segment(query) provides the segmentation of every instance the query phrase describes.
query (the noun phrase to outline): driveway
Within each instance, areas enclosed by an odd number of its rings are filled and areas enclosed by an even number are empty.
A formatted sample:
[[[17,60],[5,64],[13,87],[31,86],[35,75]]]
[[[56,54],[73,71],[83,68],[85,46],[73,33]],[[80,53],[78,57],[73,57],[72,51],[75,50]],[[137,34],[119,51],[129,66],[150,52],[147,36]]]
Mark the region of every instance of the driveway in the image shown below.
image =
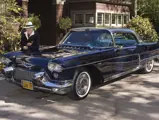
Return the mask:
[[[156,65],[154,71],[149,74],[139,74],[135,73],[116,80],[112,83],[108,83],[104,86],[101,86],[91,91],[91,92],[87,98],[81,101],[75,101],[71,100],[66,96],[60,96],[52,94],[37,92],[28,91],[20,88],[20,87],[13,85],[7,82],[2,78],[0,78],[0,120],[159,120],[159,65]]]

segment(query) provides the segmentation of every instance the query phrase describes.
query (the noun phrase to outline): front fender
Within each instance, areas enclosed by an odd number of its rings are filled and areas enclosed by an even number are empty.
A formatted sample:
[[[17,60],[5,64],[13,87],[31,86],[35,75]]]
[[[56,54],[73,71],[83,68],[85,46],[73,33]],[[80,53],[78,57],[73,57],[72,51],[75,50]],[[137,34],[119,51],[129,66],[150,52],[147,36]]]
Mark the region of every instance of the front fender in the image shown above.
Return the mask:
[[[16,51],[18,52],[9,52],[5,54],[3,54],[4,57],[11,58],[16,57],[22,55],[23,55],[25,54],[21,51]]]

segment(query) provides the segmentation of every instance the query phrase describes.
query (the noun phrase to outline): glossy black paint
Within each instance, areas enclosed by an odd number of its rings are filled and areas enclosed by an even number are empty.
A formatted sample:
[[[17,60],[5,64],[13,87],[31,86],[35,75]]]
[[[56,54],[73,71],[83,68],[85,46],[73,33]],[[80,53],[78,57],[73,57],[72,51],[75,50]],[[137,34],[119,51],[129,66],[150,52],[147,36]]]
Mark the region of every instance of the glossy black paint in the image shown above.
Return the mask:
[[[112,35],[115,33],[121,32],[124,33],[129,33],[133,34],[136,38],[136,42],[137,44],[135,45],[124,47],[117,46],[113,36],[112,36],[113,46],[109,48],[93,48],[86,46],[62,45],[62,44],[65,39],[57,46],[53,48],[47,49],[42,51],[41,54],[34,54],[26,55],[25,53],[21,52],[13,52],[5,54],[4,56],[11,59],[14,57],[16,60],[15,64],[18,68],[18,63],[17,61],[21,62],[25,61],[26,65],[28,63],[34,65],[38,68],[37,71],[46,71],[49,75],[52,80],[52,81],[57,80],[63,81],[66,80],[73,80],[74,75],[76,71],[77,70],[82,67],[86,67],[87,68],[94,74],[98,71],[103,79],[108,80],[111,78],[115,78],[112,76],[118,75],[120,76],[129,72],[142,68],[146,62],[147,61],[151,59],[153,59],[159,56],[159,44],[157,43],[142,43],[134,31],[127,29],[106,29],[86,28],[79,28],[71,30],[76,32],[81,31],[100,31],[100,30],[108,32]],[[63,66],[63,71],[57,74],[59,74],[59,78],[54,78],[53,73],[50,72],[47,67],[49,61],[51,61],[59,64]],[[52,58],[49,56],[53,55],[54,57]],[[92,71],[95,69],[97,71]]]

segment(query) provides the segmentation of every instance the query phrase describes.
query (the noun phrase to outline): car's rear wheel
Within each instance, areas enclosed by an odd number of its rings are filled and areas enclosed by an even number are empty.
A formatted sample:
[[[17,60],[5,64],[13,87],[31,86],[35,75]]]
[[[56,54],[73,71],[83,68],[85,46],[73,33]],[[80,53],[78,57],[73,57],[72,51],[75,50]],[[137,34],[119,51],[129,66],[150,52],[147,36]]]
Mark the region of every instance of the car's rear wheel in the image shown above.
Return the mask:
[[[75,73],[74,79],[75,77],[74,82],[74,83],[72,91],[69,93],[69,97],[72,99],[76,100],[80,100],[86,98],[89,93],[89,90],[90,92],[92,82],[90,74],[88,71],[89,70],[83,69],[81,71],[80,69],[77,73],[76,75]]]
[[[149,73],[152,72],[152,71],[154,67],[154,60],[151,60],[147,61],[143,69],[144,74],[145,73]]]

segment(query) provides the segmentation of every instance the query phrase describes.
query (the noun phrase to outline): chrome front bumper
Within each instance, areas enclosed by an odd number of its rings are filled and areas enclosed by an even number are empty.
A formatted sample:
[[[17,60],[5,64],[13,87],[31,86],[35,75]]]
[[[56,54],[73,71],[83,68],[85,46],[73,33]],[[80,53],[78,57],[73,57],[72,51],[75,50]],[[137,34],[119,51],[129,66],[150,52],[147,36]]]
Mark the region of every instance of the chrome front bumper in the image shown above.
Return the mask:
[[[34,78],[31,80],[33,84],[34,88],[34,90],[40,90],[54,93],[64,95],[62,94],[66,94],[70,92],[73,84],[73,81],[71,80],[66,80],[62,81],[58,80],[54,80],[50,79],[50,77],[44,72],[39,72],[34,74]],[[17,81],[14,77],[14,67],[6,67],[8,68],[4,68],[2,72],[2,73],[6,79],[7,80],[20,86],[22,86],[21,83],[22,82]],[[39,85],[34,83],[37,82],[41,84]]]

